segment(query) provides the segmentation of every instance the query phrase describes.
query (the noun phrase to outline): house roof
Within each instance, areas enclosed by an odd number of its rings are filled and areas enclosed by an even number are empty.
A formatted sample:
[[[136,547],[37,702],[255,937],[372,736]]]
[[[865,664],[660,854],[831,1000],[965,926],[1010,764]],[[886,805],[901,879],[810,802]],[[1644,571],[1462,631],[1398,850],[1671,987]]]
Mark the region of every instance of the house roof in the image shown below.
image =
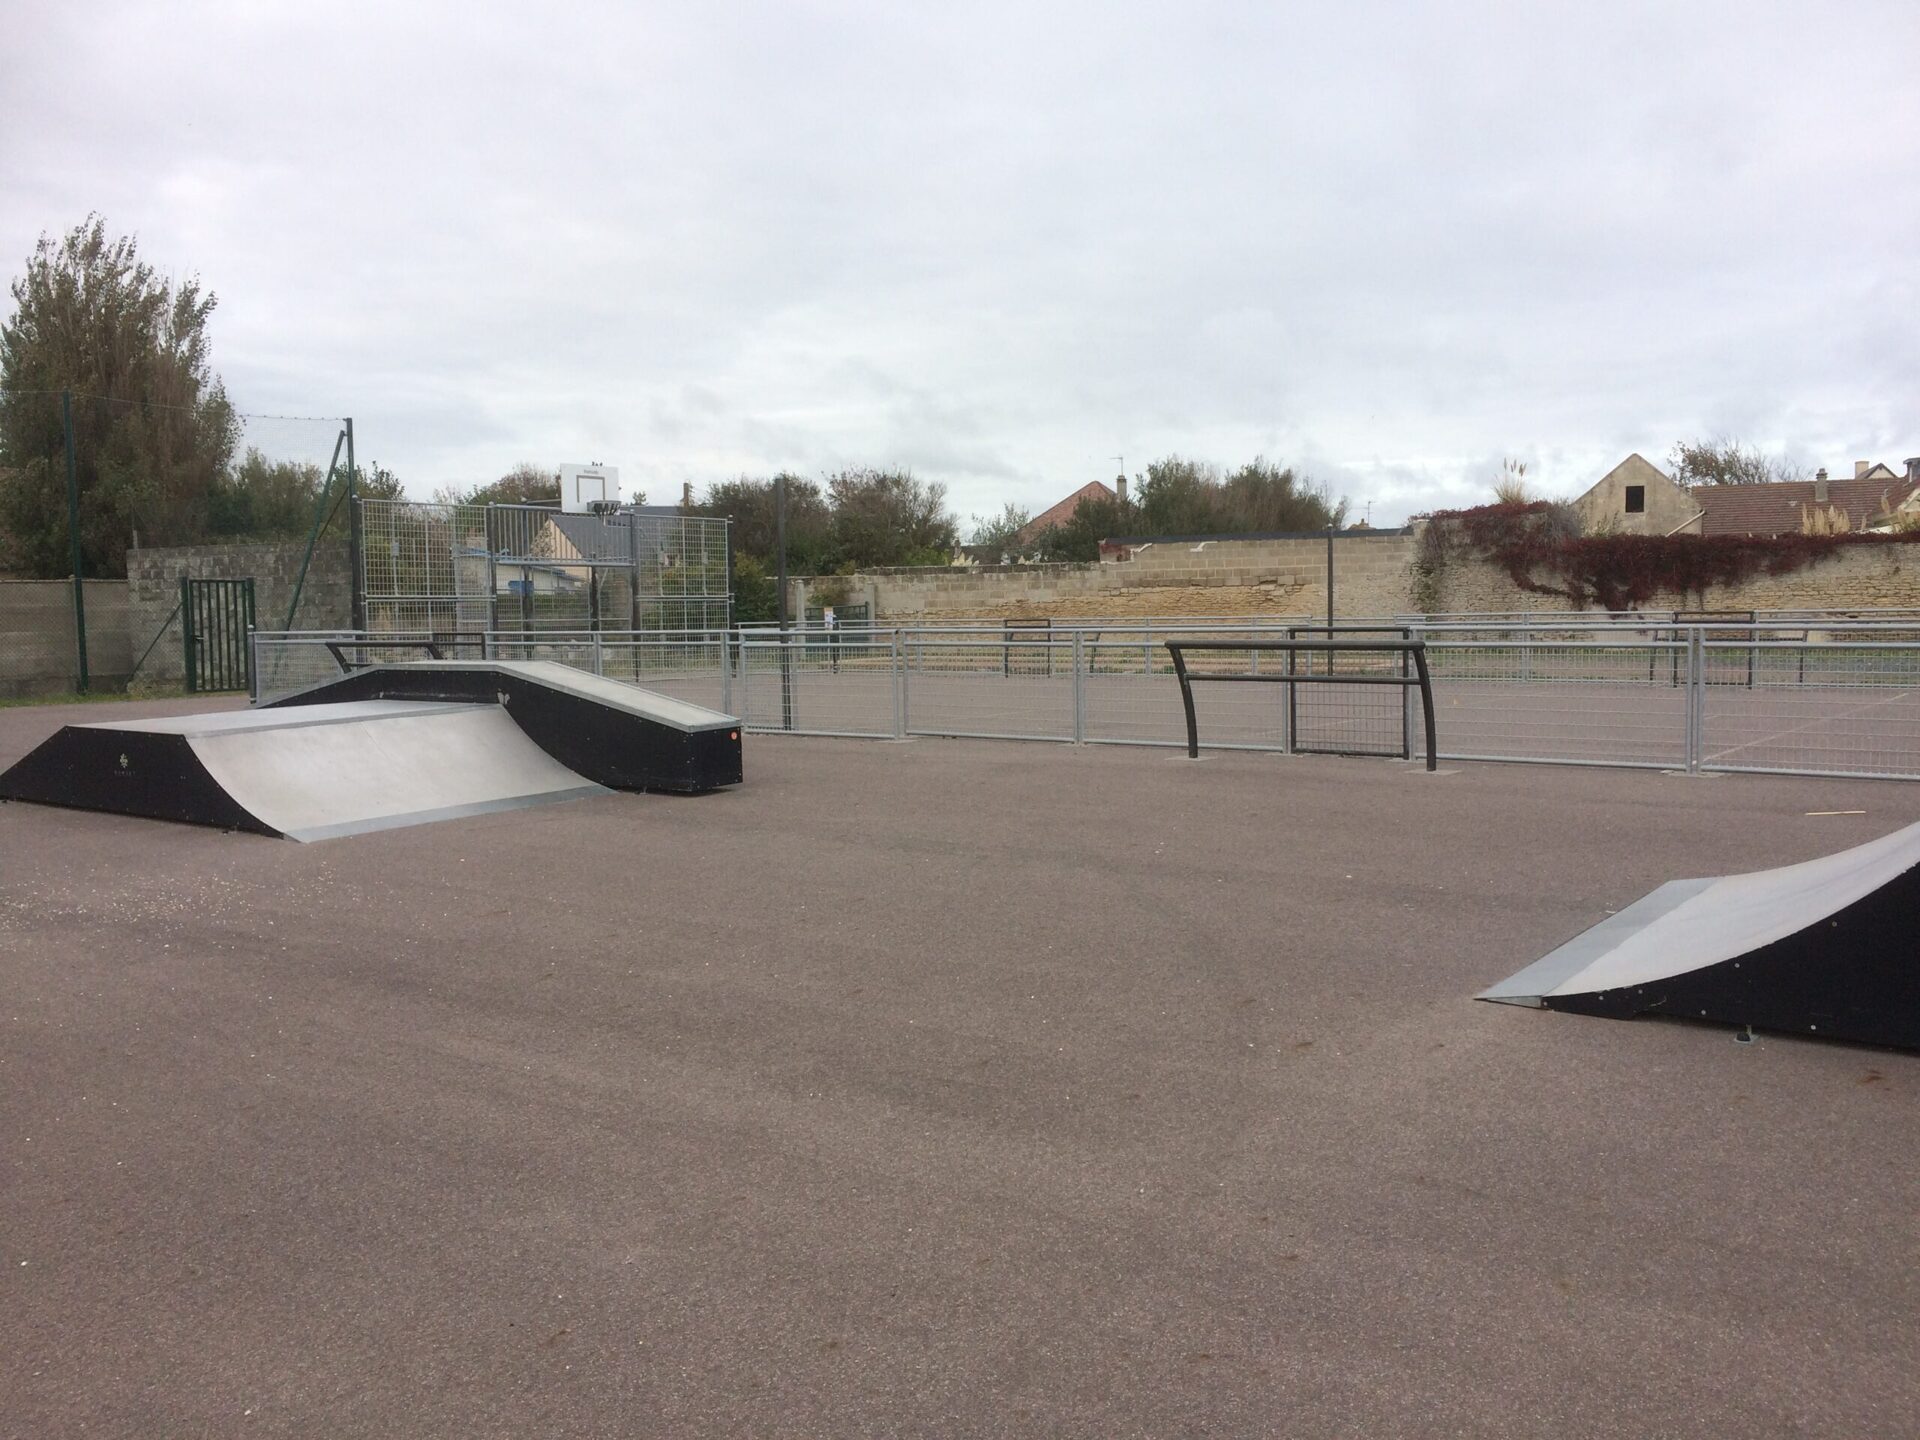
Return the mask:
[[[1805,512],[1821,507],[1816,501],[1814,480],[1751,485],[1696,485],[1687,492],[1702,511],[1701,533],[1705,535],[1773,535],[1801,531]],[[1829,480],[1826,506],[1842,508],[1854,530],[1864,529],[1869,521],[1898,506],[1917,489],[1911,482],[1875,474],[1872,478]]]
[[[1015,537],[1017,543],[1025,544],[1036,538],[1049,527],[1067,523],[1085,499],[1097,497],[1115,499],[1115,491],[1103,481],[1093,481],[1081,487],[1054,505],[1033,518]]]

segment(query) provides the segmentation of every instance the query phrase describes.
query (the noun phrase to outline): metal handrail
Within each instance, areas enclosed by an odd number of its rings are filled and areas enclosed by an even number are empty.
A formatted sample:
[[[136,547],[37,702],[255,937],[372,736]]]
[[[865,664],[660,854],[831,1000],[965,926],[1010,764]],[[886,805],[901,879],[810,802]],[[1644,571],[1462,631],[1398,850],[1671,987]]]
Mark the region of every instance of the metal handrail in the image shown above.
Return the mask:
[[[1270,641],[1166,641],[1180,686],[1187,727],[1189,758],[1199,759],[1197,719],[1191,686],[1194,681],[1296,684],[1304,683],[1377,684],[1419,688],[1426,738],[1426,769],[1431,772],[1437,767],[1437,742],[1432,685],[1422,640],[1366,641],[1333,639]],[[1297,653],[1386,653],[1412,657],[1416,675],[1346,675],[1297,672],[1290,665],[1286,672],[1224,675],[1188,672],[1184,654],[1187,650],[1283,652],[1291,656]]]

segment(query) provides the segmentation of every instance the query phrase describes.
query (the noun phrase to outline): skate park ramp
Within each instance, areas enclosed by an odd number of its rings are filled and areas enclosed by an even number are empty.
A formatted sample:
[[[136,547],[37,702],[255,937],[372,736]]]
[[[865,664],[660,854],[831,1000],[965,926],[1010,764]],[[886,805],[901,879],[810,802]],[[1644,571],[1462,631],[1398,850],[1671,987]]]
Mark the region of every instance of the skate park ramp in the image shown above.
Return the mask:
[[[530,740],[499,705],[369,701],[313,705],[292,711],[256,710],[66,726],[0,776],[0,798],[203,824],[310,841],[610,793],[558,762]]]
[[[1747,874],[1670,882],[1477,997],[1486,1000],[1618,1018],[1652,1014],[1920,1050],[1920,949],[1914,940],[1920,915],[1920,824],[1860,846],[1795,865]]]
[[[505,708],[533,742],[562,764],[595,783],[622,790],[700,793],[742,782],[741,721],[722,712],[550,661],[427,660],[368,665],[270,701],[268,708],[278,709],[347,701],[394,700],[497,704]]]

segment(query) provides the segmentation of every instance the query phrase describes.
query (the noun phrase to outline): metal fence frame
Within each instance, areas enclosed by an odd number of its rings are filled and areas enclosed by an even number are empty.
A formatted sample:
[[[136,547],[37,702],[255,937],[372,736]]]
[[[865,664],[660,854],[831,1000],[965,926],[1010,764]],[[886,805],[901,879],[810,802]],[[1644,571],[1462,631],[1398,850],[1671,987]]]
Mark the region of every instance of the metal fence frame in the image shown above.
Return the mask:
[[[1422,644],[1440,709],[1437,758],[1658,769],[1693,774],[1719,771],[1920,779],[1920,621],[1811,615],[1809,623],[1678,625],[1666,619],[1535,616],[1520,626],[1483,618],[1336,623],[1335,633],[1391,633]],[[737,715],[751,731],[893,739],[938,736],[1179,747],[1184,744],[1178,684],[1164,647],[1170,637],[1221,642],[1326,637],[1327,625],[1267,617],[1209,621],[1058,621],[1044,632],[989,623],[764,630],[466,632],[447,639],[467,653],[552,660],[670,692]],[[354,661],[411,658],[420,652],[381,648],[433,634],[262,633],[256,635],[256,684],[267,695],[339,673],[328,647],[343,647]],[[1211,699],[1206,750],[1300,751],[1301,720],[1291,707]],[[1410,688],[1405,703],[1349,716],[1351,724],[1413,730]],[[1262,652],[1237,646],[1237,665],[1258,668]],[[1223,691],[1269,692],[1271,686],[1226,686]],[[1407,748],[1416,762],[1428,759],[1423,744]]]

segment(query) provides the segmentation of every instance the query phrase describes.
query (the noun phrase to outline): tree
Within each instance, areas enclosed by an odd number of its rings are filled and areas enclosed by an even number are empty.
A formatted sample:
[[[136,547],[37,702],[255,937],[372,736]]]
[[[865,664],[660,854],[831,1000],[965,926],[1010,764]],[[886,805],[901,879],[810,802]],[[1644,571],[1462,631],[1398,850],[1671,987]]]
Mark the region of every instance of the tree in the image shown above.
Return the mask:
[[[1030,526],[1032,518],[1029,511],[1009,501],[1001,513],[994,517],[973,517],[970,545],[980,552],[979,558],[986,563],[996,563],[1019,558],[1018,536]]]
[[[709,486],[704,498],[687,508],[687,514],[732,519],[732,543],[736,556],[747,555],[762,561],[770,573],[778,570],[776,538],[777,481],[742,477]],[[798,574],[820,573],[832,567],[832,513],[817,482],[786,475],[786,536],[789,571]]]
[[[326,473],[316,464],[270,460],[256,448],[250,448],[242,460],[227,473],[217,477],[208,497],[207,534],[216,538],[286,538],[305,535],[314,525],[315,512]]]
[[[1230,475],[1220,487],[1217,512],[1223,533],[1249,533],[1306,531],[1340,527],[1344,522],[1349,508],[1345,500],[1333,500],[1324,488],[1312,485],[1290,467],[1277,467],[1259,456]]]
[[[220,381],[210,368],[207,326],[217,298],[191,277],[174,286],[141,260],[133,237],[109,240],[104,219],[94,214],[57,243],[43,234],[11,292],[15,312],[0,328],[0,526],[11,532],[16,559],[33,574],[55,577],[70,568],[60,391],[71,389],[83,567],[92,574],[124,574],[125,552],[136,527],[144,544],[196,540],[204,531],[210,494],[231,458],[239,426]]]
[[[1720,437],[1712,439],[1677,442],[1670,454],[1669,464],[1677,481],[1684,485],[1749,485],[1805,480],[1807,476],[1803,468],[1794,465],[1781,456],[1772,456],[1737,440]]]
[[[530,462],[521,462],[497,480],[468,488],[457,486],[443,486],[434,493],[436,503],[477,505],[496,504],[535,504],[558,505],[561,499],[560,478],[557,470],[549,470]]]
[[[1130,523],[1134,534],[1193,534],[1218,535],[1322,530],[1342,524],[1348,509],[1345,500],[1333,500],[1324,488],[1312,485],[1290,467],[1280,467],[1259,456],[1223,478],[1218,467],[1173,455],[1149,465],[1145,477],[1137,483],[1138,501]]]
[[[832,505],[834,546],[839,562],[861,568],[878,566],[948,564],[957,543],[957,525],[945,507],[945,485],[921,480],[906,471],[858,469],[841,472],[829,478],[828,491]]]

